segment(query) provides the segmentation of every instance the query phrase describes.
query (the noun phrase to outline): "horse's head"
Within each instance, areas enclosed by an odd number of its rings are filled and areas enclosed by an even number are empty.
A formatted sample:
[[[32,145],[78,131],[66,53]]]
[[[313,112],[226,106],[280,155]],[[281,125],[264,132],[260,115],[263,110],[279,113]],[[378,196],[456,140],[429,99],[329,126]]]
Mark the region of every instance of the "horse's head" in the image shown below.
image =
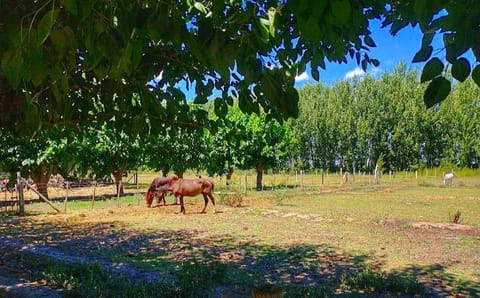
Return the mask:
[[[151,207],[154,197],[154,191],[151,191],[150,189],[147,191],[146,198],[147,207]]]

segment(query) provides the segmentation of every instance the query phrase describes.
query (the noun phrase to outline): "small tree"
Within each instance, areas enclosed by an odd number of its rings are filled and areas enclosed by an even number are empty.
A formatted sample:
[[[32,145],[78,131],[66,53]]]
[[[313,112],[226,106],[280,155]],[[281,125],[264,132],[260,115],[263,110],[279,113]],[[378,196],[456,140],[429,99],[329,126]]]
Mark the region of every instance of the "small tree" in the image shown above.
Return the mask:
[[[384,163],[383,158],[383,154],[381,154],[378,159],[375,167],[374,174],[374,180],[375,184],[379,184],[380,183],[380,179],[382,175],[383,171],[383,167]]]
[[[265,113],[261,111],[260,115],[253,114],[249,116],[245,115],[241,122],[242,127],[245,133],[244,138],[240,143],[240,150],[241,168],[246,169],[256,168],[257,173],[256,186],[257,190],[261,190],[263,186],[263,174],[265,170],[276,167],[282,167],[288,164],[288,161],[295,155],[296,141],[289,127],[286,122],[280,123],[275,120],[269,120]]]
[[[100,129],[90,128],[82,135],[77,140],[77,144],[78,152],[76,169],[84,175],[91,174],[99,178],[114,177],[117,193],[124,194],[123,186],[121,182],[124,174],[128,169],[136,168],[143,163],[143,148],[140,144],[140,137],[137,135],[129,135],[124,131],[116,128],[111,125],[112,123],[106,122]]]
[[[61,173],[62,175],[66,175],[74,162],[74,148],[72,145],[73,131],[58,126],[54,126],[47,130],[43,130],[33,137],[19,137],[8,134],[0,134],[0,141],[2,145],[0,149],[0,171],[7,172],[14,178],[19,170],[22,176],[31,178],[37,185],[37,189],[44,197],[48,198],[48,190],[47,185],[51,174]]]

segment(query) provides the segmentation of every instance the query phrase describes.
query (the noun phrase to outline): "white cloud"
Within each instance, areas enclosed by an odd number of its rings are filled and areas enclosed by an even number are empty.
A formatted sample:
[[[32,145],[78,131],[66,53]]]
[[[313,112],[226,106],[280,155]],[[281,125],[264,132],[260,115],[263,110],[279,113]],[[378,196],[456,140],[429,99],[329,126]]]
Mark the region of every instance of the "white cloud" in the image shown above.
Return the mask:
[[[305,72],[303,72],[303,73],[295,77],[295,81],[298,82],[305,81],[309,79],[309,77],[307,73]]]
[[[355,69],[346,73],[344,78],[347,79],[351,79],[355,77],[361,77],[365,75],[366,75],[366,71],[365,73],[361,68],[357,67]]]
[[[355,69],[345,74],[344,79],[352,79],[356,77],[363,77],[368,74],[363,71],[360,67],[356,67]],[[381,74],[382,71],[380,67],[375,67],[368,71],[368,73],[374,77],[376,77]]]
[[[382,69],[379,67],[374,67],[369,73],[375,77],[376,77],[382,73]]]

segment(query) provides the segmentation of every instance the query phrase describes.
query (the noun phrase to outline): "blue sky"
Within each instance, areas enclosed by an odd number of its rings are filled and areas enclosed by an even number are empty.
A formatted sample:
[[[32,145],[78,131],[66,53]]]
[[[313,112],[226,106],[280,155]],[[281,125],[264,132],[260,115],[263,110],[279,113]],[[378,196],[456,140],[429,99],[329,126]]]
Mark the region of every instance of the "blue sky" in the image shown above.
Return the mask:
[[[409,26],[403,29],[394,36],[391,35],[388,28],[381,28],[381,21],[371,21],[370,28],[374,40],[377,46],[369,51],[369,56],[380,61],[379,67],[369,66],[367,70],[367,74],[378,76],[385,72],[392,72],[397,65],[402,62],[406,63],[408,69],[415,68],[421,72],[424,63],[412,63],[413,57],[421,49],[422,34],[418,26],[413,28]],[[320,69],[320,82],[331,85],[337,81],[365,75],[365,73],[356,62],[348,57],[348,64],[326,63],[326,70]],[[307,84],[313,84],[318,83],[311,77],[309,66],[307,66],[306,72],[300,75],[296,79],[295,87],[299,88]],[[438,35],[432,40],[433,51],[433,55],[439,54],[439,57],[443,62],[445,53],[441,50],[443,46],[442,37]],[[179,87],[185,92],[187,98],[191,99],[195,97],[194,88],[187,90],[183,85]],[[466,54],[466,58],[472,62],[474,61],[473,54],[470,52]]]
[[[421,68],[424,63],[413,63],[411,62],[416,52],[420,50],[422,38],[422,34],[418,26],[414,28],[410,27],[403,28],[394,38],[390,33],[388,28],[380,28],[380,21],[372,21],[370,28],[372,35],[377,47],[370,50],[369,57],[380,60],[380,64],[377,69],[371,64],[366,72],[375,76],[384,72],[391,72],[401,62],[405,62],[408,68]],[[349,60],[348,64],[327,63],[326,70],[320,69],[320,81],[329,85],[333,84],[335,81],[365,74],[359,65],[353,60]],[[308,83],[315,83],[310,74],[308,68],[306,72],[296,79],[296,87],[300,87]],[[442,45],[438,36],[433,42],[434,54]]]

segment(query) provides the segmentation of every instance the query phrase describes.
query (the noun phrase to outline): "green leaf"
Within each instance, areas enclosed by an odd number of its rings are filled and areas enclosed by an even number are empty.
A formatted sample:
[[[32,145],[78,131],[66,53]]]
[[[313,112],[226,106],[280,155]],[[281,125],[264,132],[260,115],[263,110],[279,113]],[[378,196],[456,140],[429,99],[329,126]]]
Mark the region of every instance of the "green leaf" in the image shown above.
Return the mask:
[[[451,82],[443,77],[438,77],[431,81],[424,94],[424,102],[427,108],[429,108],[438,103],[442,101],[447,97],[451,90]]]
[[[422,47],[426,47],[430,45],[433,39],[433,37],[436,35],[433,33],[424,33],[423,37],[422,38]]]
[[[475,67],[473,70],[471,75],[473,80],[479,88],[480,86],[480,64],[476,66]]]
[[[348,24],[350,19],[351,11],[351,6],[349,1],[347,0],[338,0],[340,1],[335,1],[331,4],[332,6],[332,13],[339,23],[344,24]]]
[[[8,51],[4,53],[1,63],[1,67],[7,80],[13,88],[17,88],[19,85],[24,75],[25,70],[23,66],[24,65],[24,61],[20,51],[15,51],[11,50],[13,51]]]
[[[267,44],[269,39],[269,27],[268,20],[261,18],[257,19],[255,19],[254,23],[256,34],[263,43]]]
[[[317,68],[318,67],[312,67],[311,72],[313,78],[317,81],[319,81],[319,72]]]
[[[476,45],[472,46],[472,51],[474,55],[478,62],[479,60],[480,62],[480,45]]]
[[[400,19],[392,23],[390,30],[391,34],[394,36],[402,29],[406,27],[409,23],[408,20],[404,19]]]
[[[73,15],[76,16],[77,14],[77,7],[76,0],[60,0],[61,4],[65,7],[65,9]]]
[[[216,115],[222,118],[224,118],[226,115],[228,111],[228,106],[226,105],[224,100],[220,98],[216,98],[214,102],[214,110]]]
[[[208,102],[208,101],[207,97],[203,96],[198,96],[194,99],[194,103],[197,104],[204,104]]]
[[[195,8],[204,14],[208,13],[207,12],[205,6],[200,2],[195,2],[194,5]]]
[[[288,113],[284,114],[284,118],[286,121],[288,117],[292,117],[297,118],[299,113],[299,109],[298,105],[299,99],[299,95],[297,89],[293,88],[290,88],[286,91],[287,95],[288,101],[287,105]]]
[[[38,29],[37,29],[40,42],[40,44],[43,44],[50,34],[51,31],[54,24],[55,24],[58,13],[57,9],[53,10],[51,10],[45,14],[38,24]]]
[[[444,68],[444,64],[438,58],[434,57],[427,62],[422,70],[421,79],[422,84],[424,82],[429,81],[437,77],[438,76],[440,76]]]
[[[446,57],[447,61],[453,64],[454,64],[458,57],[462,55],[468,50],[468,46],[464,46],[470,41],[466,41],[465,38],[469,39],[467,38],[469,37],[465,37],[466,34],[456,34],[453,33],[449,34],[444,34],[444,42],[446,53]]]
[[[461,82],[464,82],[470,74],[471,69],[470,64],[467,59],[462,57],[462,58],[457,59],[452,65],[452,74],[454,78]]]
[[[365,35],[364,40],[364,42],[367,46],[372,47],[376,47],[376,45],[374,41],[370,36],[371,35]]]
[[[272,7],[271,6],[268,10],[268,18],[269,24],[270,34],[273,38],[275,35],[275,23],[276,9]]]
[[[131,127],[134,133],[138,133],[142,131],[145,127],[146,122],[145,119],[146,119],[143,114],[138,114],[134,116],[132,120],[132,127]]]
[[[368,63],[367,59],[363,59],[361,62],[362,69],[365,73],[367,71]]]
[[[415,63],[419,62],[423,62],[429,59],[431,55],[433,50],[432,46],[427,46],[429,47],[424,47],[419,51],[416,53],[414,57],[412,62]]]

